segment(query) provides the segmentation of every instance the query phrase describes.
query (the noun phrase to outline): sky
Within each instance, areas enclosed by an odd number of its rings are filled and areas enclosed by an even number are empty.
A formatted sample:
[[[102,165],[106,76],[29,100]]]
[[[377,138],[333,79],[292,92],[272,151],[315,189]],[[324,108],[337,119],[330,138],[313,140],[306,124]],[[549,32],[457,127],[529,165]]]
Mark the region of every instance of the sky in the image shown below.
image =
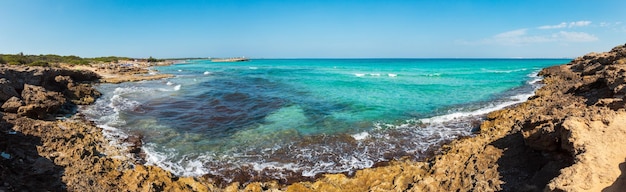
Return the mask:
[[[309,1],[283,0],[231,0],[215,1],[169,0],[0,0],[0,53],[7,53],[75,55],[83,57],[122,56],[139,58],[224,57],[275,58],[551,58],[572,58],[591,52],[603,52],[626,42],[626,1],[622,0],[452,0],[448,1],[432,0],[343,1],[335,0],[313,0]]]

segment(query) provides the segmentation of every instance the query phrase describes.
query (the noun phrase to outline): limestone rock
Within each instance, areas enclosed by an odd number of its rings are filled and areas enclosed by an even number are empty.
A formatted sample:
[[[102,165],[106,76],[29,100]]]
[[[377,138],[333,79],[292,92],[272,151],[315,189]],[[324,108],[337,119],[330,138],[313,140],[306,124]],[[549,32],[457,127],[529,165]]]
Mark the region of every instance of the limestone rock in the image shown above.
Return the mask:
[[[20,107],[24,105],[24,102],[20,99],[14,96],[9,99],[3,104],[1,108],[2,108],[4,112],[14,113],[18,113],[17,112],[19,108]]]
[[[60,92],[47,91],[44,87],[25,84],[22,93],[22,97],[25,105],[18,108],[18,115],[23,116],[40,119],[46,119],[49,115],[54,114],[60,109],[62,105],[66,103],[66,99]]]
[[[11,98],[12,97],[19,97],[19,95],[15,89],[11,84],[12,83],[4,78],[3,78],[1,79],[0,80],[0,102],[3,102]]]

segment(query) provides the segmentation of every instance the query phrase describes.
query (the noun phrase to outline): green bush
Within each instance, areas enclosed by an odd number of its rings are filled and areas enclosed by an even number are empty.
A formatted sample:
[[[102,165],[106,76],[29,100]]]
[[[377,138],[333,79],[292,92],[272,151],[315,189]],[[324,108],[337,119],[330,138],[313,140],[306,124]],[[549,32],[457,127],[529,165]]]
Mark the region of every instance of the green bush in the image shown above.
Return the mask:
[[[41,66],[46,67],[50,66],[48,62],[42,61],[37,61],[27,64],[29,66]]]
[[[159,60],[154,58],[151,56],[146,60],[149,62],[158,62]]]
[[[44,54],[36,55],[25,55],[22,53],[17,54],[0,54],[0,64],[22,65],[37,66],[46,66],[57,65],[61,63],[65,63],[73,65],[88,65],[92,63],[105,62],[116,62],[119,60],[131,60],[131,58],[125,57],[118,57],[114,56],[91,58],[83,58],[76,56],[72,55],[68,56],[63,56],[51,54],[43,55]],[[152,58],[154,61],[159,61],[153,58]]]

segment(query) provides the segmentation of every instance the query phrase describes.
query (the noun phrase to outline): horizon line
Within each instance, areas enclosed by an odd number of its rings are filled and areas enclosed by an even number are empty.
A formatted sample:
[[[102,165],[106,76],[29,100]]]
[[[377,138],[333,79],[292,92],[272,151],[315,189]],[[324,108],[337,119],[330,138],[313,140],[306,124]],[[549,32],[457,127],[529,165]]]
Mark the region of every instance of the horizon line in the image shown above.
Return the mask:
[[[286,59],[284,60],[291,59],[575,59],[575,57],[243,57],[249,59]],[[161,59],[169,60],[184,59],[190,59],[207,60],[219,58],[242,58],[240,57],[183,57],[179,58],[158,58]]]

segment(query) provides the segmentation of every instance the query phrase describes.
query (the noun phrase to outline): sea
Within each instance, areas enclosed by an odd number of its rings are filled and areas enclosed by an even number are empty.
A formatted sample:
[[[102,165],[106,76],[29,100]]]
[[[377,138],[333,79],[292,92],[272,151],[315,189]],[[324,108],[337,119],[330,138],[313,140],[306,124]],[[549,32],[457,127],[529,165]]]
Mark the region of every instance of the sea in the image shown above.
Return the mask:
[[[567,63],[570,59],[253,59],[247,62],[218,63],[207,60],[189,60],[169,66],[152,67],[153,73],[174,74],[172,78],[158,80],[96,85],[103,95],[92,105],[81,108],[79,112],[103,128],[106,136],[122,140],[130,135],[141,135],[146,163],[159,166],[181,176],[210,176],[225,182],[275,179],[281,181],[315,178],[325,173],[341,173],[352,174],[357,170],[371,167],[394,160],[407,159],[419,160],[432,156],[441,145],[461,137],[471,137],[487,113],[526,101],[541,84],[541,78],[536,75],[542,68]]]

